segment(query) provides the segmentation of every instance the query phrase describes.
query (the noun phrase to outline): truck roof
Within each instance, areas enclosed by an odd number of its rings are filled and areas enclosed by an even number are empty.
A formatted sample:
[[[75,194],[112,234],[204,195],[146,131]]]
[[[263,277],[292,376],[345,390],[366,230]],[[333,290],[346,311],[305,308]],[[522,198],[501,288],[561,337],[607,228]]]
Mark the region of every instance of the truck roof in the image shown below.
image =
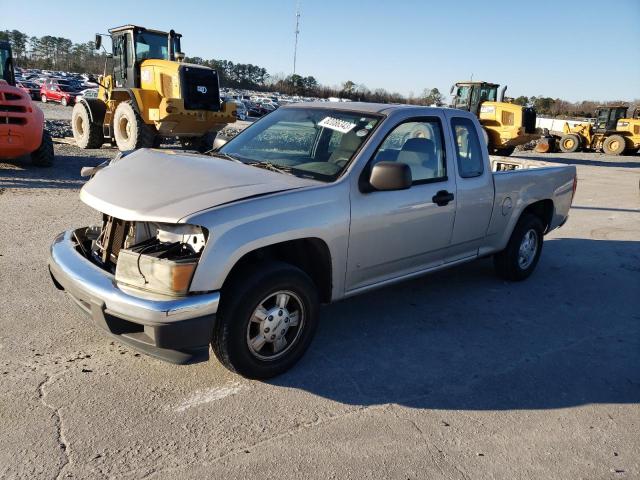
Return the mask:
[[[147,31],[153,33],[160,34],[166,36],[170,33],[159,30],[149,29],[144,27],[131,24],[125,25],[109,29],[109,33],[116,33],[122,31],[134,30],[139,31]]]
[[[315,108],[329,108],[338,110],[354,112],[373,113],[388,114],[395,111],[411,109],[422,110],[443,110],[447,107],[430,107],[405,104],[392,104],[363,102],[301,102],[303,103],[288,104],[281,108],[306,108],[310,107]]]

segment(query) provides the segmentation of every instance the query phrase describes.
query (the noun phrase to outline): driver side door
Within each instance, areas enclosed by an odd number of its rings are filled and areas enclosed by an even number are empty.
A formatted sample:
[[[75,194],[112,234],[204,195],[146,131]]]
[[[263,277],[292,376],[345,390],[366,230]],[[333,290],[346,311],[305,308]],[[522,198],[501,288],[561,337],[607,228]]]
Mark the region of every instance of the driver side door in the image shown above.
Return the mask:
[[[362,192],[360,188],[351,190],[351,220],[345,285],[347,294],[382,283],[419,273],[442,264],[451,241],[456,208],[456,189],[454,168],[451,162],[452,155],[447,155],[443,132],[444,118],[438,115],[410,119],[402,122],[387,134],[362,174],[368,177],[371,166],[379,161],[398,161],[409,164],[412,174],[412,186],[407,190]],[[451,199],[445,202],[439,201],[445,192]]]

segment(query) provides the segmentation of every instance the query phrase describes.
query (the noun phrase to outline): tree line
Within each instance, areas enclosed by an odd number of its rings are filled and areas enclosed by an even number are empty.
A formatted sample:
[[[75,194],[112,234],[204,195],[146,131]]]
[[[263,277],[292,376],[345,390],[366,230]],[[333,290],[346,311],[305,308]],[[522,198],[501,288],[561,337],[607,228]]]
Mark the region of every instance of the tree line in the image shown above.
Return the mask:
[[[358,101],[386,103],[406,103],[420,105],[434,105],[441,106],[447,103],[444,95],[436,88],[426,88],[420,94],[404,96],[397,92],[390,92],[382,88],[369,89],[366,85],[349,80],[338,86],[321,85],[314,76],[286,75],[279,74],[270,75],[266,69],[257,65],[237,63],[228,60],[206,59],[199,57],[187,57],[185,61],[210,67],[217,71],[222,87],[240,88],[261,91],[277,91],[285,94],[324,98],[335,97]],[[46,36],[40,37],[32,36],[14,29],[0,31],[0,40],[7,40],[11,43],[17,67],[59,70],[81,73],[100,74],[104,70],[107,57],[105,51],[96,51],[94,42],[74,43],[65,37]],[[539,96],[521,96],[510,100],[519,105],[533,106],[539,115],[592,117],[599,103],[591,101],[569,102],[562,99]],[[610,104],[621,102],[606,102]]]

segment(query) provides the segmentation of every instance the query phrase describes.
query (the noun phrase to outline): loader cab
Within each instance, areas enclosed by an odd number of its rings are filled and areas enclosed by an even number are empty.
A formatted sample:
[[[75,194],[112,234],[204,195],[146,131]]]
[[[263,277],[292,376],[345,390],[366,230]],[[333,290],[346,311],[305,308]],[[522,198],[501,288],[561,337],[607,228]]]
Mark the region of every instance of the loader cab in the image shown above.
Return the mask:
[[[626,106],[620,105],[611,107],[607,106],[599,107],[596,111],[596,117],[595,130],[598,132],[615,131],[618,120],[622,118],[626,118],[628,107]]]
[[[0,41],[0,79],[4,80],[10,85],[15,86],[15,78],[13,60],[11,48],[9,43],[5,41]]]
[[[176,33],[172,30],[168,32],[149,30],[142,27],[128,25],[109,30],[112,40],[113,62],[113,80],[116,88],[140,88],[140,66],[145,60],[152,59],[175,61],[177,56],[181,56],[180,43],[181,35]],[[100,47],[97,42],[96,47]]]
[[[481,103],[488,101],[498,101],[498,89],[499,85],[485,82],[458,82],[452,87],[453,101],[453,107],[459,109],[469,111],[479,116]]]

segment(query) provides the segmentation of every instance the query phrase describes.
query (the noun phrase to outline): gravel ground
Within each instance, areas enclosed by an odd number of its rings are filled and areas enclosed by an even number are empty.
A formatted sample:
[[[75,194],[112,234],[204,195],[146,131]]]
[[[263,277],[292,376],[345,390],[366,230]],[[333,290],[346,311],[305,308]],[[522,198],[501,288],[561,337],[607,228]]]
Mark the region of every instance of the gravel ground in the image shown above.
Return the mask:
[[[99,215],[78,201],[80,167],[98,164],[116,154],[111,148],[84,152],[70,145],[57,145],[55,167],[43,170],[18,161],[0,165],[0,478],[230,478],[273,477],[277,478],[616,479],[640,479],[640,204],[639,199],[640,157],[611,157],[590,154],[525,156],[578,165],[579,187],[568,224],[548,236],[537,272],[525,283],[505,283],[496,278],[487,259],[323,307],[320,327],[311,349],[294,369],[271,382],[249,381],[233,375],[215,361],[189,366],[175,366],[138,354],[99,332],[51,283],[45,264],[52,237],[64,229],[96,222]]]

